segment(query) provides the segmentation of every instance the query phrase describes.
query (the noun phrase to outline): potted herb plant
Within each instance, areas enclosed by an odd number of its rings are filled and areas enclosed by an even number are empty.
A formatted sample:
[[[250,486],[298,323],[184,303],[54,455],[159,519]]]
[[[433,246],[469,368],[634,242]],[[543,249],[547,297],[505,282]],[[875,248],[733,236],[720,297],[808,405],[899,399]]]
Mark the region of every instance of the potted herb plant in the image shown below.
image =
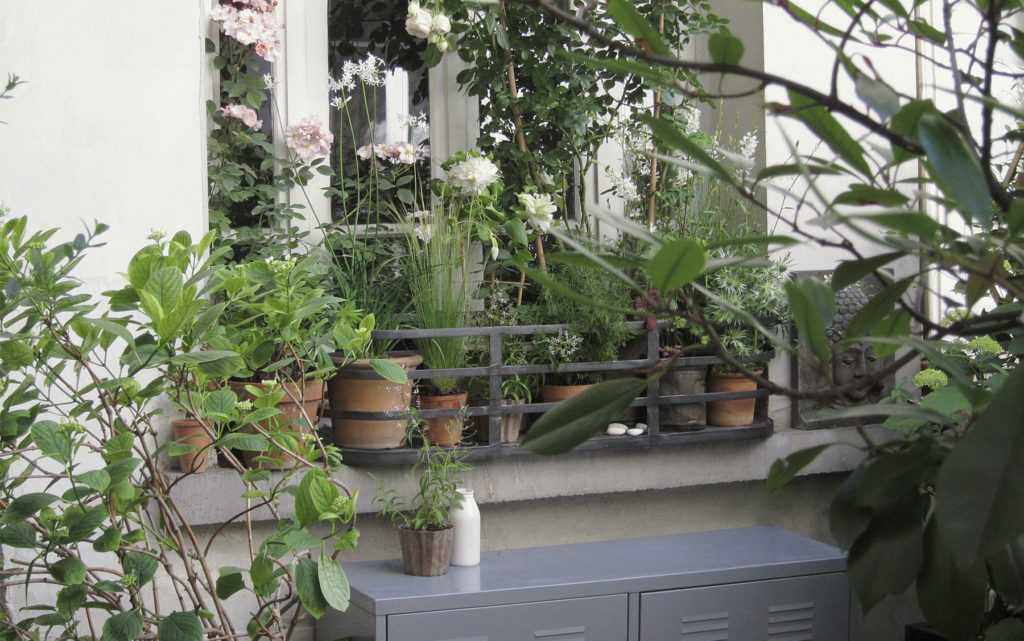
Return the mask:
[[[616,279],[607,277],[600,270],[574,264],[561,265],[551,275],[566,289],[579,295],[571,297],[547,288],[533,310],[538,322],[544,324],[568,324],[568,329],[542,338],[535,342],[540,351],[536,358],[547,362],[556,368],[566,363],[579,362],[603,362],[616,360],[632,334],[624,325],[631,302],[628,287]],[[543,402],[558,402],[577,395],[602,379],[599,373],[557,372],[545,378],[542,394]]]
[[[381,505],[381,513],[398,527],[405,573],[414,576],[439,576],[447,573],[450,566],[454,534],[450,517],[453,509],[461,505],[462,499],[456,477],[470,467],[461,460],[460,450],[437,447],[430,443],[429,439],[423,438],[414,471],[419,474],[418,492],[407,505],[391,490],[380,491],[376,500]]]
[[[775,260],[768,266],[730,266],[711,272],[707,278],[707,289],[712,295],[705,305],[705,315],[716,327],[724,350],[737,359],[746,361],[745,368],[753,373],[763,374],[768,362],[756,360],[758,355],[765,354],[770,348],[769,340],[749,324],[747,314],[766,327],[779,327],[789,319],[789,310],[784,285],[787,279],[788,266],[784,260]],[[717,426],[741,426],[753,423],[756,398],[710,401],[707,410],[709,424]],[[722,363],[713,367],[708,383],[708,392],[756,391],[757,383],[743,372]]]
[[[513,376],[502,380],[501,387],[504,405],[520,405],[532,403],[532,389],[521,376]],[[521,432],[525,414],[519,413],[514,413],[501,416],[500,439],[502,443],[514,443],[518,441]]]
[[[408,264],[413,314],[417,327],[424,329],[461,328],[466,325],[472,283],[469,254],[471,224],[458,218],[458,210],[440,197],[428,218],[413,222],[407,235],[409,244]],[[432,369],[451,369],[465,367],[467,360],[466,337],[445,336],[420,339],[417,344],[426,366]],[[441,376],[420,387],[420,410],[438,409],[461,410],[467,405],[468,393],[458,378]],[[453,416],[426,418],[426,437],[435,445],[456,446],[462,439],[464,417],[461,413]]]
[[[210,343],[212,347],[233,350],[241,356],[245,365],[230,384],[238,396],[265,410],[267,417],[253,428],[270,441],[271,446],[265,454],[250,458],[267,467],[291,467],[298,456],[308,460],[316,457],[315,431],[323,398],[324,380],[338,367],[332,357],[337,347],[335,336],[346,334],[337,326],[358,320],[359,313],[353,310],[344,313],[341,299],[327,294],[322,285],[326,271],[314,255],[301,258],[259,259],[225,267],[217,275],[221,298],[220,321],[224,332]]]

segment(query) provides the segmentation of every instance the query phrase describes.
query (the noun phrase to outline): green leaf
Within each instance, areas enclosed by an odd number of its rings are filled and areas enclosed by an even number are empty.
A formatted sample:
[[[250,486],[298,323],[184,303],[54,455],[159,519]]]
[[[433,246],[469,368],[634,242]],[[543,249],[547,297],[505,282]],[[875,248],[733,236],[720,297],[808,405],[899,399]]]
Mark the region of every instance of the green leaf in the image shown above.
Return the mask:
[[[93,547],[98,552],[112,552],[116,550],[120,547],[122,536],[121,531],[115,525],[103,531],[105,532],[93,542]]]
[[[829,526],[831,534],[841,548],[848,550],[869,525],[871,518],[871,511],[857,503],[857,494],[859,482],[863,475],[863,468],[857,468],[841,483],[829,507]]]
[[[58,593],[56,601],[56,608],[58,613],[65,619],[71,619],[78,610],[86,603],[87,597],[87,587],[83,584],[77,584],[62,588]]]
[[[295,518],[299,526],[305,526],[314,523],[319,520],[319,516],[322,511],[313,496],[312,486],[323,480],[323,472],[317,469],[306,472],[295,493]]]
[[[250,569],[250,576],[252,580],[254,590],[259,596],[267,597],[273,593],[277,588],[279,582],[275,570],[275,566],[272,560],[268,556],[262,555],[253,559]]]
[[[703,249],[696,241],[685,239],[680,239],[666,243],[649,262],[647,269],[652,284],[664,294],[671,292],[696,279],[702,273],[705,263],[705,254]]]
[[[507,221],[504,226],[506,232],[513,243],[524,247],[528,245],[528,237],[525,225],[521,220],[516,219]]]
[[[68,530],[68,538],[73,541],[82,541],[88,539],[98,527],[108,519],[109,514],[105,506],[101,504],[90,508],[84,509],[77,505],[72,505],[65,510],[63,517]]]
[[[131,550],[125,553],[122,562],[123,569],[126,575],[132,575],[136,577],[135,585],[140,587],[146,585],[155,575],[159,565],[159,561],[152,556],[138,551]]]
[[[214,391],[209,394],[204,401],[202,410],[205,416],[221,422],[231,420],[238,402],[238,398],[232,389],[223,388]]]
[[[104,469],[85,472],[74,477],[74,481],[79,484],[101,493],[105,492],[110,485],[111,479],[109,473]]]
[[[803,123],[835,153],[849,165],[864,175],[870,177],[872,172],[864,157],[863,148],[839,123],[828,111],[825,107],[818,104],[811,99],[790,89],[789,94],[791,109],[785,114],[795,118]]]
[[[889,285],[877,294],[855,314],[848,327],[845,337],[852,338],[870,336],[875,328],[885,317],[893,312],[896,304],[916,278],[916,276],[911,276]]]
[[[968,224],[977,224],[986,229],[991,226],[993,207],[984,172],[979,162],[958,131],[943,117],[933,114],[921,115],[918,125],[918,134],[938,184],[947,197],[956,202],[956,208],[964,217]]]
[[[838,291],[861,280],[891,262],[904,256],[906,252],[892,252],[867,258],[842,262],[835,270],[831,279],[831,286],[834,291]]]
[[[347,577],[339,564],[327,555],[321,555],[317,564],[319,586],[326,603],[336,610],[343,612],[347,611],[350,601],[350,587]]]
[[[270,446],[269,442],[263,435],[240,432],[231,432],[224,435],[218,440],[217,444],[221,447],[228,449],[235,449],[252,452],[262,452],[268,450]]]
[[[61,463],[65,464],[69,462],[71,457],[71,442],[68,436],[60,430],[59,426],[54,421],[40,421],[32,426],[31,433],[33,442],[43,454]]]
[[[173,612],[161,620],[158,626],[158,641],[202,641],[204,637],[203,625],[198,616],[192,612]]]
[[[7,525],[0,529],[0,544],[6,545],[11,547],[25,549],[31,549],[37,547],[36,532],[28,523],[22,522]]]
[[[922,20],[911,20],[909,23],[911,33],[926,39],[937,45],[941,45],[945,43],[946,37],[944,32],[934,27],[930,24]]]
[[[833,444],[824,444],[797,451],[784,458],[774,461],[768,473],[767,482],[768,489],[772,491],[778,491],[790,483],[798,474],[815,460],[823,452]]]
[[[803,279],[798,281],[792,280],[785,283],[785,289],[790,306],[792,316],[800,337],[812,350],[822,363],[831,362],[831,344],[826,334],[826,328],[831,322],[834,311],[834,297],[832,291],[824,284],[812,279]]]
[[[882,189],[860,184],[851,185],[849,190],[834,198],[833,205],[874,206],[898,207],[904,205],[909,201],[908,197],[894,189]]]
[[[11,523],[23,520],[35,514],[40,510],[48,506],[60,498],[51,494],[41,493],[29,493],[17,497],[9,503],[0,520],[5,523]]]
[[[83,583],[85,579],[87,570],[83,562],[79,559],[75,557],[67,557],[49,566],[49,571],[55,580],[64,585],[75,585]]]
[[[103,626],[102,631],[101,641],[133,641],[142,633],[144,626],[141,614],[136,609],[131,611],[115,614],[106,621]]]
[[[298,561],[295,570],[295,583],[299,598],[303,606],[314,619],[318,619],[326,612],[328,604],[321,590],[318,574],[318,564],[310,558],[304,557]]]
[[[927,511],[928,501],[922,498],[911,505],[905,505],[880,515],[875,515],[867,529],[857,539],[849,553],[849,575],[852,586],[866,614],[886,596],[901,594],[914,583],[922,563],[922,539],[924,532],[924,517]]]
[[[671,55],[672,53],[657,30],[634,6],[629,0],[608,0],[607,5],[608,13],[623,31],[639,41],[641,48],[648,48],[655,53],[665,56]],[[645,42],[647,47],[642,46]]]
[[[738,65],[744,54],[745,48],[742,41],[728,32],[718,32],[713,34],[709,37],[708,46],[709,54],[712,61],[717,64],[732,65]]]
[[[404,385],[409,381],[408,376],[405,368],[390,360],[386,359],[370,359],[369,363],[372,369],[382,378],[391,382]]]
[[[216,584],[215,590],[219,599],[227,599],[234,594],[244,589],[245,585],[241,570],[234,568],[221,568]]]
[[[240,355],[233,351],[227,350],[210,350],[177,355],[171,359],[172,363],[180,365],[195,365],[206,375],[215,378],[228,378],[245,367],[244,361]]]
[[[135,341],[129,330],[123,324],[107,318],[103,318],[91,319],[85,318],[84,321],[92,325],[101,331],[112,335],[122,339],[130,347],[134,347]]]
[[[974,639],[979,631],[984,613],[987,590],[987,583],[982,563],[965,566],[957,549],[946,542],[937,523],[932,519],[924,534],[924,553],[923,564],[917,582],[917,595],[919,605],[929,623],[952,639]]]
[[[664,118],[654,118],[647,114],[643,114],[640,119],[650,126],[655,137],[663,146],[683,152],[699,164],[707,168],[731,185],[735,185],[735,178],[726,168],[708,154],[702,147],[679,130],[676,124]]]
[[[522,440],[523,447],[536,454],[550,455],[563,453],[570,450],[594,435],[605,430],[609,423],[618,419],[638,395],[646,389],[647,381],[643,379],[621,378],[600,383],[576,396],[561,402],[535,422]]]
[[[1020,429],[1024,408],[1024,369],[1018,368],[1009,375],[987,407],[947,457],[939,473],[936,485],[936,518],[944,539],[956,550],[963,566],[971,566],[978,558],[984,558],[1016,540],[1024,530],[1024,510],[1019,509],[1024,502],[1024,466],[1020,465],[1024,452],[1024,430]]]
[[[931,100],[913,100],[902,107],[892,118],[890,122],[890,129],[894,132],[913,142],[917,140],[917,125],[922,115],[926,113],[938,113]],[[907,150],[901,145],[893,142],[891,146],[895,163],[901,163],[914,157],[913,153]]]

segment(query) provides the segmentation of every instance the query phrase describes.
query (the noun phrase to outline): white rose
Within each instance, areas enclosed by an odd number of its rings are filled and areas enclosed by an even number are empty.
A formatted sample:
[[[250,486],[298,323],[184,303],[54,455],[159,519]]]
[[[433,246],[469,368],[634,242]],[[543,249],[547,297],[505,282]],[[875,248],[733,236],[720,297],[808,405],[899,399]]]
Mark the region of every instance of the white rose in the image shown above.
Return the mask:
[[[433,24],[433,18],[430,12],[415,3],[410,3],[405,24],[406,30],[409,34],[416,38],[425,39],[430,35]]]
[[[432,17],[432,33],[440,35],[447,35],[451,29],[451,23],[449,18],[445,14],[437,13]]]
[[[499,168],[487,158],[477,157],[471,157],[453,166],[449,172],[449,181],[453,184],[468,192],[478,195],[482,194],[485,190],[499,178]]]
[[[523,193],[518,195],[518,199],[526,214],[530,222],[543,232],[547,232],[550,228],[553,221],[553,214],[558,210],[550,195],[544,194],[533,194]]]

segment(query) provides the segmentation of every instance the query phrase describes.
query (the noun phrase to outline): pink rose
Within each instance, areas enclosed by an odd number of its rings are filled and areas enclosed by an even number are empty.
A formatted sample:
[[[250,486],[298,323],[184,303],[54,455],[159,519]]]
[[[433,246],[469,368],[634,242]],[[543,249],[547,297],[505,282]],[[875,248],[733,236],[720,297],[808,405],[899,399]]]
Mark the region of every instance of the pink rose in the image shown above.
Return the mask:
[[[258,117],[257,112],[247,106],[235,104],[223,107],[219,110],[225,117],[232,118],[240,121],[251,129],[258,130],[262,128],[262,122]]]

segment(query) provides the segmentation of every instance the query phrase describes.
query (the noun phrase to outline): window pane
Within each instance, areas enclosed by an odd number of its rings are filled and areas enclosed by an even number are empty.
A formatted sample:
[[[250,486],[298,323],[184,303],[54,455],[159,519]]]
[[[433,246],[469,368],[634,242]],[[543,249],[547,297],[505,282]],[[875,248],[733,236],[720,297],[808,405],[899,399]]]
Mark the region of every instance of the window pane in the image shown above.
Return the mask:
[[[430,173],[429,152],[429,96],[427,66],[422,62],[427,42],[410,37],[404,29],[407,0],[331,0],[329,8],[329,56],[332,81],[331,128],[335,138],[332,166],[344,179],[335,195],[333,213],[335,221],[366,223],[393,222],[408,210],[417,209],[418,194],[426,188]]]

